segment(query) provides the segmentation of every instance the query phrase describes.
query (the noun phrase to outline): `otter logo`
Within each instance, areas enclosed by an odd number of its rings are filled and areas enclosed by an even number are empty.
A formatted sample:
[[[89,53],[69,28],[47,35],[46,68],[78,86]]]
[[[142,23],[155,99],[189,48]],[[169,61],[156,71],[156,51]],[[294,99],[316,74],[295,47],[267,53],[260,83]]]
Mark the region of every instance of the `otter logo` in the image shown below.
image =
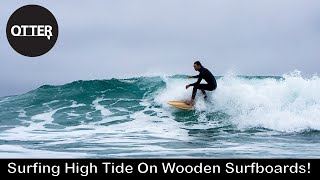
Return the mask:
[[[9,43],[14,50],[24,56],[33,57],[40,56],[48,52],[53,47],[57,40],[58,36],[58,26],[57,22],[55,18],[51,12],[45,8],[37,5],[28,5],[20,8],[13,13],[8,20],[6,32]]]
[[[11,29],[11,34],[14,36],[44,36],[48,38],[49,41],[52,34],[52,26],[48,25],[24,25],[18,26],[20,25],[13,25]],[[31,28],[31,34],[27,34],[27,28]]]

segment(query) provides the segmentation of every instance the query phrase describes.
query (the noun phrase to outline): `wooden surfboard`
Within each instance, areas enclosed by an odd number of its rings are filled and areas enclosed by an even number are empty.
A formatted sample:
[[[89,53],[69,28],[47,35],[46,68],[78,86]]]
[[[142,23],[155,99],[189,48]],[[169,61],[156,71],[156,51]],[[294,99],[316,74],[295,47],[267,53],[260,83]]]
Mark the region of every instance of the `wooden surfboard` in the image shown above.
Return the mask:
[[[179,100],[175,101],[169,101],[168,104],[175,107],[180,109],[191,110],[193,109],[193,106],[187,104],[183,101]]]

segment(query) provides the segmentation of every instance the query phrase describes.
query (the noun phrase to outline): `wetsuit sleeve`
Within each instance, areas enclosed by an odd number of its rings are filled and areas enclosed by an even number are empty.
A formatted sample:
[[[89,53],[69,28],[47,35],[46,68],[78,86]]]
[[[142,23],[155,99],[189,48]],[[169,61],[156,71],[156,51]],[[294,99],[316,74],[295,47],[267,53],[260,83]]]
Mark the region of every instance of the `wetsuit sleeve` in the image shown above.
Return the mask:
[[[203,78],[201,72],[198,76],[197,74],[198,79],[197,82],[190,84],[188,85],[192,86],[200,84],[200,83],[202,79]]]
[[[194,78],[199,78],[199,75],[195,75],[197,76],[191,76]]]

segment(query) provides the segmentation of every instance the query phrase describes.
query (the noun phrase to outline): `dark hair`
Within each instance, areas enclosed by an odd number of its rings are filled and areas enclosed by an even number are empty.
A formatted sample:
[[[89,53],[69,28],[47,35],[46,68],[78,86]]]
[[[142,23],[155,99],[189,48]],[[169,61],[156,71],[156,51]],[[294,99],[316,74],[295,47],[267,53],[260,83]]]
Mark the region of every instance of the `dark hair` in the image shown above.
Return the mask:
[[[203,67],[201,63],[199,62],[201,61],[197,61],[193,63],[199,66],[199,64],[202,68]]]

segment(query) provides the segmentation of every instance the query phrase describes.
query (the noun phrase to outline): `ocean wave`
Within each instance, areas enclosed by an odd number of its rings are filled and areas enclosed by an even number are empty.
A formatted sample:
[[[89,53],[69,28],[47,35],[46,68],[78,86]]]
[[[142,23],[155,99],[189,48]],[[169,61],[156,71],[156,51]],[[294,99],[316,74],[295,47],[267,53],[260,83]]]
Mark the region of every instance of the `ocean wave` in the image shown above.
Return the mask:
[[[166,112],[173,115],[173,120],[189,122],[188,127],[203,125],[208,128],[226,126],[231,126],[239,130],[245,130],[255,128],[261,128],[284,132],[300,132],[312,130],[320,130],[320,82],[319,77],[315,75],[311,78],[303,78],[300,72],[296,71],[282,76],[241,76],[229,75],[217,77],[218,88],[212,92],[208,92],[209,100],[204,102],[202,93],[198,92],[194,111],[186,111],[173,108],[166,103],[171,100],[184,100],[191,97],[191,88],[185,90],[185,85],[196,80],[188,79],[183,75],[137,77],[125,79],[120,79],[77,81],[59,86],[44,85],[25,94],[3,98],[0,102],[0,114],[1,120],[0,125],[8,125],[11,118],[18,124],[27,121],[32,122],[36,120],[41,121],[43,126],[49,128],[48,124],[53,124],[55,128],[59,126],[75,126],[92,121],[97,122],[101,121],[106,122],[110,119],[120,119],[124,122],[134,120],[132,114],[140,112],[146,114],[153,115],[160,120],[162,117],[159,112]],[[117,121],[110,121],[107,125],[111,125]],[[148,110],[145,108],[153,108]]]

